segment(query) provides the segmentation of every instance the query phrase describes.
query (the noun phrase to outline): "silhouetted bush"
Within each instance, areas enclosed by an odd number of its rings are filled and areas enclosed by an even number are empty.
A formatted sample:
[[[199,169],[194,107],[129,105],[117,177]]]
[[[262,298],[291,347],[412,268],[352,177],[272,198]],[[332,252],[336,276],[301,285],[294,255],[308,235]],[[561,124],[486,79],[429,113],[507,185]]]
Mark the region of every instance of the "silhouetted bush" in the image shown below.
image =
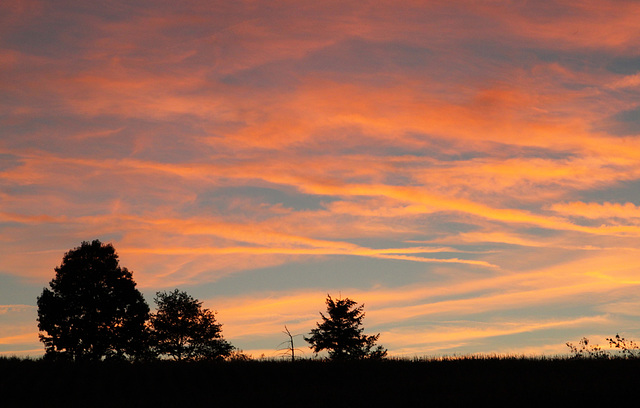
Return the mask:
[[[632,340],[626,339],[622,337],[618,334],[615,335],[617,336],[610,338],[605,339],[609,342],[610,347],[614,349],[620,353],[622,357],[627,358],[640,358],[640,348],[636,342]]]
[[[588,338],[584,337],[578,342],[578,345],[568,342],[566,344],[572,354],[573,358],[589,358],[593,359],[600,358],[608,358],[609,356],[606,351],[596,344],[592,344]]]
[[[566,344],[569,348],[573,358],[581,359],[585,358],[590,359],[602,359],[625,358],[631,359],[640,358],[640,347],[633,340],[625,339],[618,334],[614,337],[606,338],[609,343],[610,350],[605,350],[600,346],[596,344],[592,344],[588,338],[584,337],[579,341],[578,345],[568,342]]]

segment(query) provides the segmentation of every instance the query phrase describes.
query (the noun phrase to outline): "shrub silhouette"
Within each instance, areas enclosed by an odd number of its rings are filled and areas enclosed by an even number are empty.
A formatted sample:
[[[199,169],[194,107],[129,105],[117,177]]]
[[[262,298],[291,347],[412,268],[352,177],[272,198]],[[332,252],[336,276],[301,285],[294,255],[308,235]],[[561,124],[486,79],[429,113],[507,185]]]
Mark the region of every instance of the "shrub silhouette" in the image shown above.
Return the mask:
[[[626,339],[617,334],[615,337],[606,338],[611,349],[615,349],[618,353],[613,352],[613,353],[608,352],[598,345],[591,344],[589,339],[585,337],[582,338],[577,345],[567,342],[566,344],[569,348],[573,358],[606,359],[620,357],[630,359],[640,358],[640,346],[632,340]]]
[[[130,271],[119,266],[118,257],[113,246],[94,239],[93,243],[82,242],[81,246],[71,250],[64,255],[61,265],[55,268],[56,276],[50,283],[50,289],[45,288],[37,299],[38,309],[38,326],[41,332],[39,336],[45,347],[46,357],[67,358],[75,360],[99,360],[105,358],[136,358],[144,354],[147,349],[147,333],[145,325],[149,315],[149,308],[142,295],[137,289]]]
[[[608,358],[608,354],[599,345],[595,345],[591,344],[589,338],[583,337],[576,346],[568,341],[566,344],[573,356],[573,358]]]
[[[202,303],[185,292],[176,289],[169,293],[159,291],[154,299],[159,309],[156,313],[151,315],[150,322],[153,344],[158,354],[168,356],[177,361],[192,360],[221,360],[231,356],[234,349],[232,345],[222,338],[221,331],[221,324],[216,323],[214,312],[202,308]]]
[[[619,350],[624,358],[640,358],[640,347],[633,340],[629,340],[622,337],[618,334],[615,335],[617,336],[610,338],[605,339],[609,342],[610,347]]]
[[[311,330],[311,337],[303,337],[310,345],[315,354],[327,349],[330,360],[353,360],[369,358],[374,359],[380,359],[386,357],[387,351],[384,347],[374,345],[379,338],[379,334],[368,336],[363,334],[362,321],[364,317],[364,305],[358,306],[356,302],[348,298],[333,300],[329,294],[326,300],[328,317],[321,313],[322,323],[317,323],[317,328]]]

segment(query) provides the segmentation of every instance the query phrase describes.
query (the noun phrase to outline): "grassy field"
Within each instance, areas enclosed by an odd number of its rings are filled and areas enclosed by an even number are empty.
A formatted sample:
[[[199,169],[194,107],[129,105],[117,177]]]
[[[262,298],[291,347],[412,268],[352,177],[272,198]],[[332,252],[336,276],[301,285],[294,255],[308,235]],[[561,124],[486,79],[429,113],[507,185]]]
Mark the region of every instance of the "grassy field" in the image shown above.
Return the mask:
[[[344,407],[399,406],[440,407],[460,406],[471,407],[487,403],[493,406],[531,406],[560,407],[610,405],[626,402],[629,396],[635,397],[640,389],[640,359],[543,359],[495,358],[465,358],[453,360],[406,360],[366,361],[343,363],[302,360],[294,363],[281,361],[260,361],[209,363],[179,363],[168,361],[135,364],[110,362],[100,363],[65,363],[0,357],[0,407],[40,406],[45,407],[179,407],[183,406],[268,407]]]

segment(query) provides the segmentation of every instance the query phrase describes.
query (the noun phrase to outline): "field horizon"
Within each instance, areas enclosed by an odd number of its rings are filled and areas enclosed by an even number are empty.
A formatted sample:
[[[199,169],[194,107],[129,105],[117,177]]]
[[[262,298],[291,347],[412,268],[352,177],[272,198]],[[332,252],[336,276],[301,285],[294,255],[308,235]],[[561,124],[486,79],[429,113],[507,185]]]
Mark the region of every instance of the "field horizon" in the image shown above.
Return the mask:
[[[512,405],[523,406],[575,406],[583,404],[624,402],[635,390],[640,359],[609,358],[603,359],[588,358],[491,356],[463,356],[456,358],[419,358],[409,359],[393,358],[377,361],[350,361],[342,362],[308,359],[289,361],[261,360],[218,362],[177,362],[168,360],[134,363],[109,361],[97,362],[55,362],[44,359],[23,359],[15,357],[0,357],[0,394],[5,406],[90,406],[97,407],[120,406],[209,406],[221,404],[225,406],[295,406],[314,407],[405,406],[409,404],[420,406],[469,406],[484,402],[500,406]]]

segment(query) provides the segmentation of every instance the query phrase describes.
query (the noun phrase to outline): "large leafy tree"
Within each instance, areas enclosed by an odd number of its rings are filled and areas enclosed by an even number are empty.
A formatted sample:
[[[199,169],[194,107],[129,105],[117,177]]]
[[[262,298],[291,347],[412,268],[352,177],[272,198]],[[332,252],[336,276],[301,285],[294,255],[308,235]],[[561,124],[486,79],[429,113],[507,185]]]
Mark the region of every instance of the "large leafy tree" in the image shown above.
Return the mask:
[[[64,255],[61,265],[55,268],[55,277],[50,283],[50,289],[44,288],[42,294],[37,298],[39,335],[48,357],[66,357],[76,360],[97,360],[114,357],[121,358],[134,358],[143,355],[147,349],[146,321],[149,315],[149,308],[142,295],[137,289],[130,270],[119,266],[118,256],[112,244],[104,244],[97,240],[90,242],[82,242],[81,246],[71,250]]]
[[[311,337],[303,337],[310,345],[310,347],[316,354],[324,350],[328,351],[329,358],[333,360],[347,360],[371,358],[384,358],[388,352],[383,346],[375,346],[380,334],[368,336],[363,333],[362,322],[364,318],[364,305],[357,306],[356,302],[348,298],[334,300],[327,294],[326,304],[328,317],[321,313],[322,323],[316,323],[317,327],[311,330]]]
[[[176,289],[171,292],[157,292],[155,300],[158,309],[156,313],[151,315],[151,322],[152,338],[158,354],[168,356],[178,361],[189,360],[221,360],[231,356],[234,347],[223,338],[221,332],[221,324],[216,322],[215,313],[206,308],[202,308],[202,303],[185,292]]]

